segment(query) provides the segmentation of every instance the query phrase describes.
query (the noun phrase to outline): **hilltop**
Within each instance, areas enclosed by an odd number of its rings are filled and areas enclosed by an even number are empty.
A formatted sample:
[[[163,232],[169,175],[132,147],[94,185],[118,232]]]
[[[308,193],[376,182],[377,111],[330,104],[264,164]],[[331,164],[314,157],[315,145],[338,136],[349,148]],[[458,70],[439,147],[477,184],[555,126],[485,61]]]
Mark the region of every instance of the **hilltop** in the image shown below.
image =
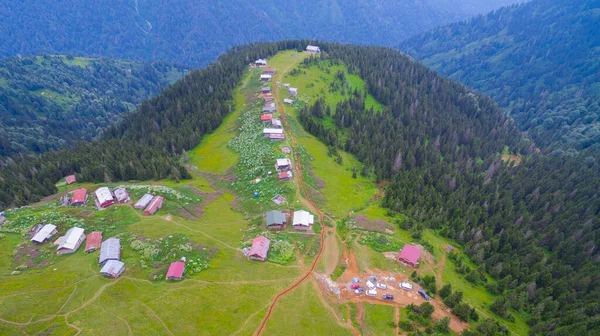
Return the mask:
[[[80,144],[72,150],[49,153],[36,160],[7,162],[0,170],[3,181],[0,199],[7,206],[29,204],[6,212],[7,223],[2,227],[0,269],[2,306],[0,326],[5,334],[55,331],[70,334],[102,328],[112,333],[236,334],[395,334],[420,330],[439,333],[492,334],[597,333],[598,251],[594,242],[598,234],[597,194],[599,166],[591,160],[569,159],[558,161],[533,150],[516,126],[490,98],[471,91],[390,48],[319,43],[321,54],[303,53],[308,41],[282,41],[234,48],[205,69],[192,72],[110,128],[98,141]],[[73,225],[121,237],[127,270],[116,280],[100,277],[96,256],[79,253],[57,257],[50,243],[40,246],[27,242],[29,229],[40,222],[57,224],[62,234]],[[101,186],[129,188],[135,201],[147,192],[165,196],[165,206],[151,217],[125,203],[101,211],[89,204],[79,208],[60,205],[56,200],[83,186],[92,191]],[[165,263],[199,251],[201,266],[186,274],[180,283],[163,281]],[[244,253],[260,235],[272,241],[265,263],[246,259]],[[266,211],[277,210],[289,214],[288,226],[281,231],[266,229]],[[368,278],[388,286],[374,297],[353,293],[352,284],[366,285]],[[410,244],[421,252],[416,269],[398,262],[399,252]],[[291,215],[298,210],[307,210],[315,220],[306,230],[295,230]],[[278,158],[291,160],[291,175],[280,175]],[[267,100],[276,104],[270,121],[261,119]],[[66,186],[61,178],[75,172],[79,183]],[[412,292],[397,287],[402,280],[413,284]],[[267,59],[266,69],[252,65],[257,58]],[[281,122],[281,131],[274,131],[273,117]],[[259,81],[267,68],[272,80]],[[430,295],[428,303],[416,290],[421,289]],[[392,300],[383,300],[382,293],[395,295]],[[502,158],[515,156],[519,159],[506,162]]]
[[[160,60],[195,66],[205,65],[232,46],[261,41],[271,41],[293,38],[307,38],[364,44],[396,45],[405,38],[441,24],[453,22],[509,4],[520,2],[522,0],[499,0],[385,1],[376,3],[354,0],[344,1],[334,0],[320,1],[298,0],[281,3],[265,0],[230,0],[226,2],[181,0],[113,1],[109,3],[103,2],[41,0],[0,4],[0,11],[3,15],[0,21],[0,57],[44,53],[70,53],[78,55],[94,55],[143,60]]]
[[[76,141],[91,140],[100,134],[106,127],[117,122],[122,114],[133,110],[144,100],[159,93],[161,89],[171,84],[183,76],[183,69],[161,62],[150,63],[100,58],[85,58],[60,55],[39,56],[18,58],[7,58],[0,60],[0,157],[20,153],[41,152],[58,149],[73,145]]]
[[[466,22],[448,25],[411,38],[400,44],[400,48],[442,74],[492,96],[519,124],[522,130],[526,131],[538,146],[559,149],[558,153],[578,151],[588,149],[599,151],[600,136],[599,119],[600,79],[598,46],[600,42],[600,36],[597,31],[599,16],[596,4],[592,1],[535,0],[524,4],[499,9],[487,15],[478,17]]]

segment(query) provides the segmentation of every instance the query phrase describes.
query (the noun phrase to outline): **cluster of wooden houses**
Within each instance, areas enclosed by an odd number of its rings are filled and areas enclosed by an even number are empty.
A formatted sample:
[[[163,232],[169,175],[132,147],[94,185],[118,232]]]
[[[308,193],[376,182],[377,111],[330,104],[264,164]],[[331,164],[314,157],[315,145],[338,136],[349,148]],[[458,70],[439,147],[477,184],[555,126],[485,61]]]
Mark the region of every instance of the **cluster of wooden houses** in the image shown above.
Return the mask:
[[[280,158],[282,159],[277,159],[275,164],[275,168],[278,173],[278,177],[279,181],[284,181],[292,179],[293,176],[292,171],[292,163],[290,159],[288,158]]]
[[[267,229],[276,230],[280,230],[284,229],[287,225],[289,221],[288,217],[291,215],[292,219],[292,225],[294,229],[304,231],[311,230],[314,223],[314,217],[315,216],[304,210],[299,210],[292,213],[284,212],[277,210],[273,210],[265,213],[266,225]]]
[[[104,267],[99,271],[104,275],[115,278],[121,275],[125,268],[124,263],[120,261],[120,255],[121,247],[119,238],[110,238],[102,242],[102,232],[92,232],[86,236],[83,228],[73,227],[68,230],[64,235],[55,240],[54,245],[57,245],[57,254],[61,255],[75,253],[85,240],[86,242],[84,252],[89,253],[94,251],[100,249],[99,264]],[[56,225],[50,224],[40,225],[35,227],[32,231],[33,237],[31,237],[31,241],[38,244],[42,244],[48,241],[57,233],[57,229]]]
[[[162,208],[164,201],[164,197],[160,196],[154,196],[150,194],[145,194],[134,204],[134,208],[139,209],[144,209],[144,215],[152,215]]]
[[[270,240],[263,236],[257,236],[253,241],[251,247],[247,253],[247,257],[252,260],[264,261],[267,259],[270,246]],[[289,212],[284,212],[277,210],[273,210],[265,213],[266,224],[267,228],[273,230],[280,230],[284,229],[289,221],[287,216],[291,216]],[[314,215],[304,210],[293,211],[292,218],[293,216],[292,223],[294,229],[304,231],[312,229],[314,222]]]
[[[126,188],[121,187],[119,188],[111,189],[107,187],[99,187],[94,193],[94,200],[98,209],[103,209],[117,203],[127,203],[131,201],[130,195]],[[134,204],[134,208],[139,209],[144,209],[144,215],[152,215],[162,208],[164,201],[164,197],[160,196],[154,196],[150,194],[145,194]],[[73,194],[68,203],[73,206],[81,206],[87,203],[88,199],[87,189],[83,188],[73,190]]]
[[[54,245],[58,245],[56,250],[59,255],[75,253],[85,239],[84,229],[77,227],[73,227],[66,232],[65,234],[54,241]],[[51,239],[57,232],[57,226],[52,224],[39,224],[33,228],[31,232],[31,241],[38,244],[42,244]]]

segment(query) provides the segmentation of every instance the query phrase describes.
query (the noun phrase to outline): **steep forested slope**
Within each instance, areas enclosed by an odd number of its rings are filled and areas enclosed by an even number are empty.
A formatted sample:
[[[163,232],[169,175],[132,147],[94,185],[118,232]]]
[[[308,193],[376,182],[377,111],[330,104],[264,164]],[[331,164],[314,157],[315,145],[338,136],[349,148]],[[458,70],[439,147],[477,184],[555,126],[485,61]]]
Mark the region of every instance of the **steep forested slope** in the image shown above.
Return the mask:
[[[476,270],[464,265],[459,270],[469,282],[486,285],[488,292],[501,295],[489,308],[510,321],[514,312],[524,313],[532,333],[556,335],[575,334],[591,335],[600,332],[597,316],[600,312],[600,166],[596,157],[587,150],[572,158],[538,153],[519,134],[515,126],[489,98],[470,93],[462,87],[438,76],[397,53],[382,48],[363,48],[349,49],[332,46],[328,50],[331,61],[341,60],[366,80],[367,91],[386,106],[382,112],[366,110],[364,98],[360,92],[355,92],[334,107],[328,107],[320,100],[300,112],[300,119],[307,130],[331,145],[341,147],[355,154],[366,165],[361,174],[374,174],[377,179],[389,181],[382,205],[411,218],[404,225],[417,233],[425,225],[462,244],[467,253],[479,265]],[[517,166],[503,162],[501,152],[507,153],[511,150],[526,154]],[[482,275],[487,272],[496,279],[491,283]],[[480,329],[478,333],[489,334],[489,330]]]
[[[598,30],[600,19],[600,4],[596,1],[577,0],[571,1],[547,0],[536,0],[526,4],[500,9],[485,16],[478,17],[470,21],[439,28],[403,42],[399,47],[441,73],[491,95],[500,105],[508,108],[513,118],[531,135],[538,145],[580,150],[587,148],[600,149],[600,34]]]
[[[107,56],[131,59],[162,60],[191,65],[204,65],[231,46],[256,41],[269,41],[287,38],[314,38],[365,44],[397,45],[404,38],[442,24],[451,22],[522,0],[508,0],[380,1],[374,4],[370,1],[308,0],[283,1],[255,0],[202,1],[126,0],[109,1],[55,0],[13,0],[0,3],[0,55],[9,56],[46,52],[57,52]]]
[[[61,148],[80,140],[90,140],[98,135],[107,126],[118,121],[121,114],[132,110],[145,99],[159,93],[162,88],[170,84],[182,76],[181,70],[164,63],[150,63],[105,59],[76,58],[64,56],[46,56],[0,59],[0,156],[26,152],[42,152],[47,150]]]
[[[269,56],[281,49],[291,49],[305,47],[307,42],[295,41],[236,48],[220,57],[218,61],[204,69],[192,72],[178,82],[162,91],[160,95],[142,103],[136,112],[129,114],[116,126],[109,127],[98,141],[80,142],[72,149],[49,152],[41,156],[25,155],[15,156],[0,161],[0,207],[25,205],[56,192],[55,183],[66,174],[77,172],[79,181],[101,181],[161,179],[170,177],[176,180],[190,176],[178,159],[182,152],[197,145],[202,137],[220,125],[224,116],[231,111],[231,100],[234,88],[238,85],[250,59]]]

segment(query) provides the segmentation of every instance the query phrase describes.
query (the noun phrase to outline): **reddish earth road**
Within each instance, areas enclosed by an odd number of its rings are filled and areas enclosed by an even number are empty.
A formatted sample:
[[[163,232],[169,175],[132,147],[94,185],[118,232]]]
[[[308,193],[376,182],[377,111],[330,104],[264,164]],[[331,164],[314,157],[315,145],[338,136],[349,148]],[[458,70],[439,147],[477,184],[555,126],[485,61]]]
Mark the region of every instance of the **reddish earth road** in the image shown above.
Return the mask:
[[[281,111],[282,121],[288,137],[292,140],[295,159],[295,164],[297,169],[296,178],[298,185],[302,190],[306,202],[319,217],[319,221],[322,229],[320,235],[320,248],[318,253],[308,269],[302,276],[291,285],[276,295],[274,299],[268,308],[267,312],[264,317],[254,335],[261,335],[265,327],[267,322],[271,316],[276,305],[283,296],[292,291],[304,282],[308,278],[309,278],[320,260],[325,248],[325,233],[327,232],[326,227],[324,224],[324,214],[310,198],[303,180],[301,162],[296,140],[291,131],[285,112],[278,96],[278,89],[276,85],[273,85],[273,93],[278,109]],[[273,82],[276,82],[276,77],[273,77]]]

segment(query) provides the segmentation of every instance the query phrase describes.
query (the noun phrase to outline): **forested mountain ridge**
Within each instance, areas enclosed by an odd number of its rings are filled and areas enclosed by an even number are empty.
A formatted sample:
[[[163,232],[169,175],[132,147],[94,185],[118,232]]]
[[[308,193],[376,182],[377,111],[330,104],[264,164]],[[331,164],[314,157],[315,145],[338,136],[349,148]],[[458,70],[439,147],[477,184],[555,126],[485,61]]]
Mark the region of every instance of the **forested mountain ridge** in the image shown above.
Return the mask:
[[[474,93],[390,48],[353,46],[318,42],[324,53],[306,62],[343,62],[350,73],[359,75],[365,82],[365,90],[384,106],[381,111],[366,110],[363,92],[351,91],[338,105],[328,108],[318,101],[303,111],[300,120],[306,129],[331,145],[333,153],[339,146],[355,154],[364,164],[363,175],[388,182],[382,204],[391,211],[401,213],[408,219],[398,223],[417,236],[426,226],[462,244],[465,251],[478,265],[475,269],[464,264],[456,269],[469,281],[482,286],[499,297],[490,307],[501,321],[519,313],[526,318],[533,334],[563,335],[568,334],[593,335],[599,333],[600,295],[599,243],[600,235],[600,165],[590,156],[566,157],[557,162],[555,157],[536,152],[510,119],[487,97]],[[249,60],[270,56],[287,49],[303,50],[310,41],[285,41],[234,48],[203,70],[195,71],[143,104],[116,126],[110,127],[99,141],[79,143],[73,150],[47,153],[36,159],[7,159],[0,169],[0,201],[2,206],[24,205],[56,191],[55,182],[66,174],[76,172],[80,181],[148,180],[170,177],[177,180],[189,176],[180,159],[186,150],[196,146],[204,135],[214,130],[231,110],[233,93],[247,68]],[[465,334],[487,335],[504,334],[507,329],[485,323]],[[502,163],[501,151],[526,153],[518,166]],[[329,119],[335,127],[325,127],[324,119]],[[338,79],[344,87],[344,76]],[[493,275],[491,282],[485,274]]]
[[[81,140],[91,140],[112,123],[116,123],[123,113],[134,110],[136,106],[182,76],[184,70],[162,62],[147,63],[136,61],[71,57],[69,56],[45,55],[20,58],[14,57],[0,60],[0,157],[19,153],[38,152],[62,148]]]
[[[507,108],[511,115],[540,147],[581,150],[588,148],[600,150],[600,38],[597,25],[600,20],[599,3],[594,1],[535,0],[529,3],[499,9],[485,16],[480,16],[469,21],[450,25],[411,38],[400,44],[400,49],[414,56],[437,71],[465,84],[492,96],[500,105]]]
[[[96,55],[130,59],[161,60],[194,66],[204,65],[232,46],[258,41],[271,41],[289,38],[314,38],[362,44],[396,45],[403,39],[441,24],[453,22],[509,4],[516,3],[523,0],[508,0],[380,1],[375,4],[371,1],[303,0],[274,2],[267,0],[192,1],[126,0],[111,1],[53,0],[22,1],[12,0],[0,4],[0,57],[44,53],[71,53],[81,55]]]

